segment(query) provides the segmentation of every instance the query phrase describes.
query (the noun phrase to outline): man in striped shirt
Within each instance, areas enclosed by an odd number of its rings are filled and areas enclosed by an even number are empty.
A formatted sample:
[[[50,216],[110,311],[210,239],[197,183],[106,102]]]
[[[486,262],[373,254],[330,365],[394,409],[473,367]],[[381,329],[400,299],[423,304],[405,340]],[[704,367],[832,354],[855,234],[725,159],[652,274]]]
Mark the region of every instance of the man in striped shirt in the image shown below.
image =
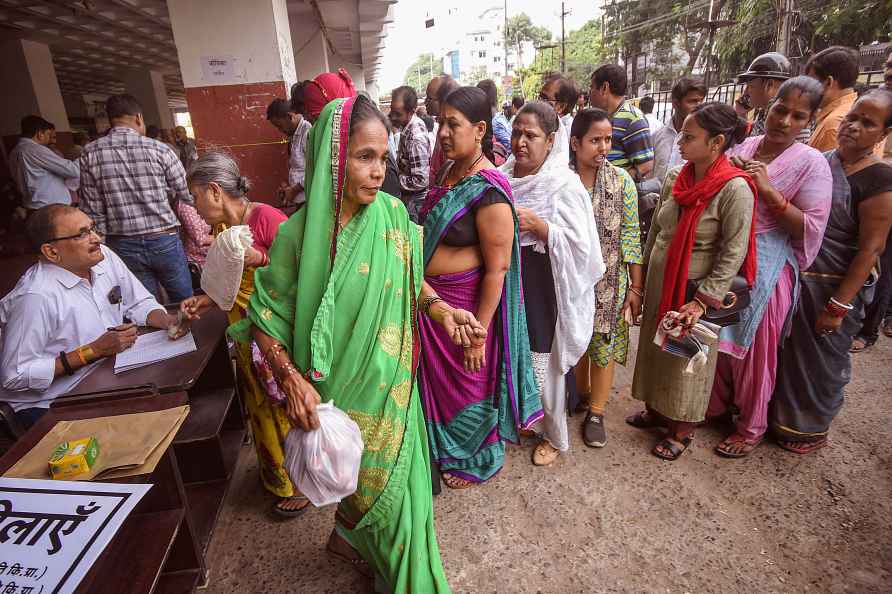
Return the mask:
[[[169,302],[177,302],[192,296],[192,286],[185,253],[178,233],[180,224],[173,208],[177,200],[193,203],[187,187],[184,169],[177,154],[166,144],[147,137],[141,107],[134,97],[127,95],[113,95],[106,101],[106,111],[112,127],[107,135],[87,145],[79,161],[81,170],[80,207],[95,223],[97,231],[147,289],[160,301],[160,286],[165,289]]]
[[[607,158],[613,165],[625,168],[637,183],[653,170],[654,153],[649,126],[646,118],[643,113],[626,99],[628,82],[625,69],[619,65],[608,64],[600,67],[592,74],[590,88],[590,102],[592,106],[604,110],[609,114],[613,128],[612,146]]]

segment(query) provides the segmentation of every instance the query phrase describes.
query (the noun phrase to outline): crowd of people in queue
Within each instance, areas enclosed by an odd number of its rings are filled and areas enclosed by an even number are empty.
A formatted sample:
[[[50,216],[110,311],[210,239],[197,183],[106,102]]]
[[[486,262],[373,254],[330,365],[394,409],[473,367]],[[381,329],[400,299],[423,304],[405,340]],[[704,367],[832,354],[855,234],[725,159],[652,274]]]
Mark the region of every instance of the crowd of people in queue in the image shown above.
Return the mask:
[[[691,445],[697,427],[711,421],[728,428],[715,452],[735,459],[752,453],[771,428],[781,448],[804,455],[824,447],[851,375],[850,353],[871,347],[879,330],[892,335],[889,233],[892,226],[892,170],[887,142],[892,131],[892,55],[886,65],[886,87],[856,94],[857,53],[834,46],[812,56],[799,77],[780,53],[760,55],[740,77],[746,90],[732,105],[707,101],[708,89],[697,78],[681,77],[671,89],[672,114],[664,120],[652,116],[653,101],[630,100],[624,67],[606,64],[593,72],[585,106],[575,82],[560,74],[545,76],[535,102],[516,97],[500,107],[494,82],[463,87],[446,74],[429,81],[423,107],[413,87],[396,88],[386,117],[367,96],[357,94],[346,71],[323,73],[269,106],[266,119],[289,139],[289,174],[276,197],[249,198],[250,185],[232,156],[151,138],[133,97],[113,96],[106,103],[112,129],[84,147],[76,162],[46,151],[53,129],[39,118],[26,118],[11,163],[29,209],[28,234],[41,258],[0,303],[2,396],[29,425],[95,361],[132,346],[138,324],[173,329],[175,337],[217,304],[206,294],[194,295],[187,262],[199,267],[215,235],[244,224],[253,234],[235,304],[229,310],[241,398],[248,410],[264,487],[277,497],[274,512],[293,519],[309,508],[283,468],[283,441],[290,428],[317,429],[316,406],[331,400],[359,425],[365,445],[357,491],[340,503],[327,551],[376,579],[383,591],[448,592],[434,529],[432,491],[474,488],[502,470],[507,445],[535,435],[532,464],[546,467],[570,449],[569,411],[586,411],[580,432],[587,447],[606,446],[605,416],[615,370],[636,354],[632,394],[644,407],[625,421],[634,428],[656,431],[653,455],[674,461]],[[693,337],[700,350],[692,359],[674,353],[667,339]],[[79,188],[79,209],[67,204],[72,182]],[[158,303],[180,302],[179,319]]]

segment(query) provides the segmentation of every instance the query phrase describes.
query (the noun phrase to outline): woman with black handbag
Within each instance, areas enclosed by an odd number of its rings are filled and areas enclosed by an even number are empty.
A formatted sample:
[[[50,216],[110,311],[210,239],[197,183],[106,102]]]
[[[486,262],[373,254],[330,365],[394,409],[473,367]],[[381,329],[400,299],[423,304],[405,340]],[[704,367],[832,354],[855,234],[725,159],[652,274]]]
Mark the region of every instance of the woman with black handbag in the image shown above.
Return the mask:
[[[681,155],[688,163],[667,176],[645,249],[644,260],[646,275],[644,312],[632,391],[634,397],[645,402],[646,410],[628,418],[626,422],[638,428],[667,428],[667,435],[653,449],[653,454],[667,460],[676,460],[691,444],[696,425],[705,419],[716,366],[717,350],[710,348],[705,365],[695,373],[686,373],[687,360],[665,352],[654,342],[658,327],[669,312],[678,312],[674,322],[688,331],[705,315],[722,311],[723,306],[736,306],[733,299],[725,301],[736,275],[744,276],[746,285],[752,286],[756,270],[753,218],[756,190],[749,175],[732,165],[724,154],[729,148],[746,137],[747,125],[728,104],[706,103],[698,107],[684,122],[678,141]],[[696,282],[696,291],[689,292],[689,279]]]

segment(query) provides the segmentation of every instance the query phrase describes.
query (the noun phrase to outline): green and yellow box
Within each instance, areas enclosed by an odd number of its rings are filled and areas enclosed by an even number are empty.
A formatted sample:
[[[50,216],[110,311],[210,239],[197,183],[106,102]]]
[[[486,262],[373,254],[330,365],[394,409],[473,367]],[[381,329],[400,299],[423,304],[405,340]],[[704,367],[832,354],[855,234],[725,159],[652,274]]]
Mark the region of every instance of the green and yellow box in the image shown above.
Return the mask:
[[[95,463],[99,455],[99,445],[97,440],[94,436],[90,437],[61,443],[56,447],[49,461],[49,468],[52,479],[59,480],[68,480],[76,478],[81,475],[88,473]]]

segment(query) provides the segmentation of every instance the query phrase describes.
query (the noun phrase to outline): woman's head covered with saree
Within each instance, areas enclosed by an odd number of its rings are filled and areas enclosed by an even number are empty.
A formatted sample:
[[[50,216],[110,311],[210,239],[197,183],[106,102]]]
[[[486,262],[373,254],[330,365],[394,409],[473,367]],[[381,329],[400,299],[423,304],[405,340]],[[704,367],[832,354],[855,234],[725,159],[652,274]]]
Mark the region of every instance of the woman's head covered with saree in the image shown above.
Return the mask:
[[[257,270],[248,316],[255,327],[283,345],[296,369],[310,381],[323,402],[332,402],[359,425],[364,445],[357,490],[338,505],[337,531],[386,583],[386,591],[448,592],[433,529],[430,475],[423,417],[414,383],[417,344],[414,335],[414,312],[423,277],[420,236],[401,201],[379,191],[384,178],[388,148],[386,119],[368,98],[360,96],[328,102],[310,132],[307,145],[306,205],[279,228],[268,266]]]
[[[351,77],[345,69],[341,68],[336,72],[326,72],[318,75],[303,86],[303,102],[305,113],[311,121],[315,121],[329,102],[339,98],[350,98],[356,96],[356,90]]]

